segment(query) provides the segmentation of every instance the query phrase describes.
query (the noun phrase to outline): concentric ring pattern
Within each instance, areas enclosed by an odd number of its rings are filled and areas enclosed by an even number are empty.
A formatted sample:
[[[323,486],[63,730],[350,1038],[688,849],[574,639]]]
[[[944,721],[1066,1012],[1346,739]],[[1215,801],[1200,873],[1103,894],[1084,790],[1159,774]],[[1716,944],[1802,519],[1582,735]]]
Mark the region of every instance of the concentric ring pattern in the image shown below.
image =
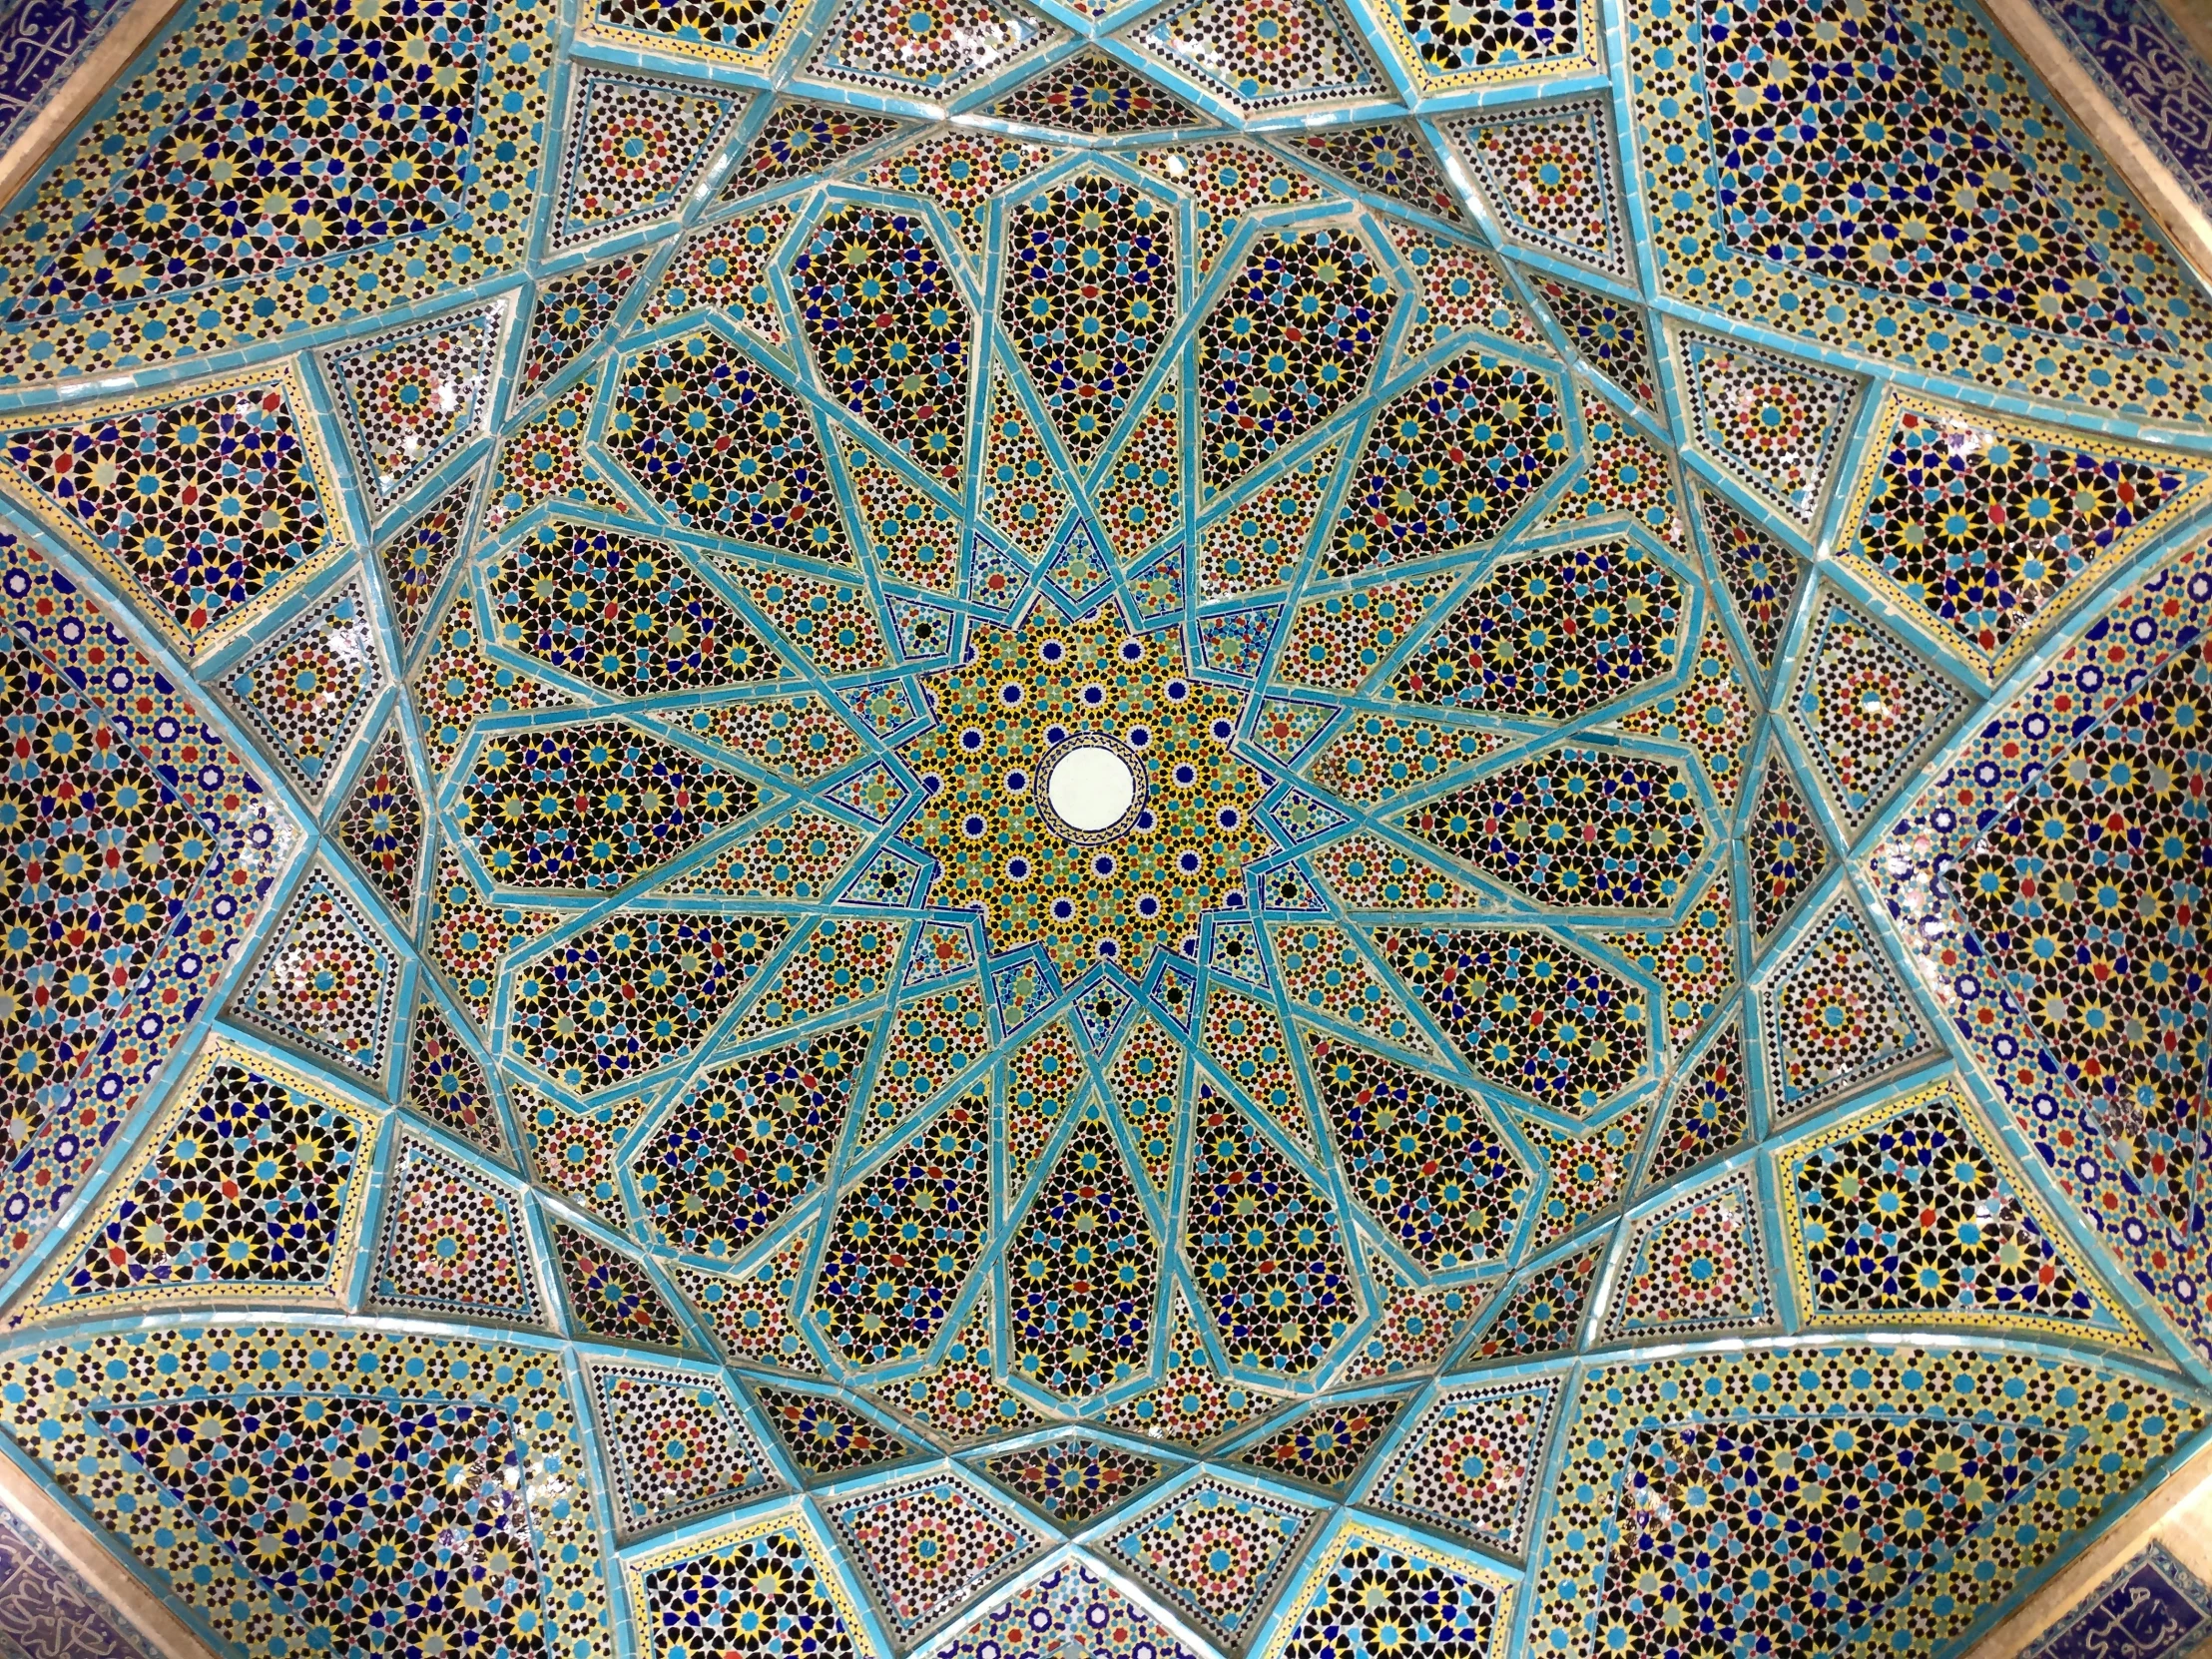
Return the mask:
[[[141,1652],[119,1583],[211,1654],[578,1659],[1609,1659],[1959,1653],[2203,1440],[2212,1421],[2206,1182],[2212,904],[2212,300],[2102,159],[1969,0],[1488,2],[653,0],[188,0],[0,220],[0,1486],[33,1488],[102,1588],[41,1556],[81,1641]],[[1058,767],[1111,781],[1095,820],[1049,789]]]

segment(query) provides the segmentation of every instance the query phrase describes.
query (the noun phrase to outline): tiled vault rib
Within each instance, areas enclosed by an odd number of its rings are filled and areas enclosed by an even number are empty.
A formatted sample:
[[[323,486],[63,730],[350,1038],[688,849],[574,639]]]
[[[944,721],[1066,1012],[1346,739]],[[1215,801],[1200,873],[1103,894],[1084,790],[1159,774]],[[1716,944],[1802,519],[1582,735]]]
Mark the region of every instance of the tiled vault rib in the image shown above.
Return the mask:
[[[636,4],[445,0],[419,6],[182,7],[0,220],[0,1496],[34,1488],[54,1544],[6,1519],[0,1646],[146,1654],[147,1606],[208,1653],[821,1659],[1359,1659],[1960,1653],[2206,1439],[2212,1396],[2205,1238],[2212,303],[2102,158],[1966,0],[1821,9],[1629,0],[1617,30],[1582,0],[1528,10],[1396,0]]]

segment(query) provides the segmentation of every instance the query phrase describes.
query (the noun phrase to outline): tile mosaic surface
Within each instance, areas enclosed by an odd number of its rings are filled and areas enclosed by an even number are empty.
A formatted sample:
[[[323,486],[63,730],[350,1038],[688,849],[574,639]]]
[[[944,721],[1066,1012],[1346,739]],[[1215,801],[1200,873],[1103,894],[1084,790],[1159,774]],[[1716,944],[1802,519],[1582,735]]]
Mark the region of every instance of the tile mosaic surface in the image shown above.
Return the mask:
[[[0,221],[0,1437],[215,1651],[836,1659],[1371,1659],[1962,1652],[2212,1425],[2207,759],[2212,700],[2212,302],[1969,0],[1859,7],[1345,0],[494,3],[247,9],[188,1]],[[2114,3],[2061,18],[2102,74],[2141,100],[2179,37]],[[0,1584],[0,1641],[32,1650],[81,1589],[26,1556]],[[2203,1592],[2149,1560],[2101,1618],[2202,1625]],[[2194,80],[2159,107],[2177,164]]]

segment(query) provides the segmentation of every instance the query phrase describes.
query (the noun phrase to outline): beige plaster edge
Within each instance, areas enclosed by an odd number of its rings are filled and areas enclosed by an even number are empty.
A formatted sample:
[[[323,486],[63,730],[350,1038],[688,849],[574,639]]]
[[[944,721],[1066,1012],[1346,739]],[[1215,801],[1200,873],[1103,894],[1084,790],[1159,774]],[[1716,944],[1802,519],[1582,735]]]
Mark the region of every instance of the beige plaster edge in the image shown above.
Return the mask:
[[[0,1455],[0,1501],[43,1539],[121,1615],[169,1659],[218,1659],[214,1651],[131,1573],[91,1534],[85,1524],[21,1471],[12,1460]]]
[[[2200,1578],[2212,1583],[2212,1443],[2175,1468],[2131,1510],[1965,1654],[1962,1659],[2014,1659],[2082,1601],[2101,1582],[2154,1538]]]
[[[2105,95],[2028,0],[1984,0],[1989,15],[2095,145],[2205,282],[2212,285],[2212,224],[2146,144],[2133,125]],[[2212,40],[2212,15],[2199,14],[2190,24],[2178,24],[2195,44],[2201,34]]]
[[[158,30],[178,8],[183,0],[134,0],[26,129],[0,157],[0,207],[9,203],[120,76]]]
[[[2162,0],[2161,7],[2207,64],[2212,64],[2212,0]]]

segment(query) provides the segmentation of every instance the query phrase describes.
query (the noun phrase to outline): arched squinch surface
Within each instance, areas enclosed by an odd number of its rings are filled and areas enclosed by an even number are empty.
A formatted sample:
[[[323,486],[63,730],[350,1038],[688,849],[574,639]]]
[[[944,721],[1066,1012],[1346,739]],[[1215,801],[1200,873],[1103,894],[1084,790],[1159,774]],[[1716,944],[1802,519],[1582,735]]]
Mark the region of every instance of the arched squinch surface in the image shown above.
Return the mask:
[[[24,1564],[76,1630],[240,1653],[1161,1655],[1958,1653],[2203,1440],[2212,1374],[2202,1222],[2206,410],[2211,317],[2173,253],[1975,12],[1936,0],[1871,12],[1632,4],[1620,34],[1575,4],[1529,15],[1299,0],[1054,12],[600,5],[581,24],[520,3],[286,17],[187,7],[0,223],[0,713],[14,748],[0,803],[5,1476],[76,1564]],[[1816,83],[1855,119],[1768,128]]]

